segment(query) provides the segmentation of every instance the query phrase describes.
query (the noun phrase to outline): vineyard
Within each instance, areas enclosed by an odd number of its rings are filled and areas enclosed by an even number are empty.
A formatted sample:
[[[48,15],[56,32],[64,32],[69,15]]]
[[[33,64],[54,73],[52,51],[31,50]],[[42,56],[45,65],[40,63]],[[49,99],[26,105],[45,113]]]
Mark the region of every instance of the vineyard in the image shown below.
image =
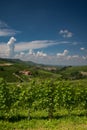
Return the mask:
[[[26,120],[31,120],[34,118],[34,114],[32,113],[35,113],[41,112],[40,117],[41,118],[51,119],[55,119],[58,118],[60,111],[66,111],[68,116],[72,115],[77,113],[79,115],[84,111],[84,116],[86,116],[87,114],[87,82],[86,80],[74,81],[68,81],[62,80],[58,81],[57,78],[55,81],[54,79],[46,80],[33,79],[31,80],[27,83],[17,83],[11,84],[13,83],[6,83],[1,77],[0,82],[0,119],[6,120],[17,121],[22,117],[28,119]],[[38,115],[36,114],[35,117],[38,118]],[[25,114],[23,116],[23,113],[27,113]],[[44,114],[41,113],[45,112],[44,113]]]
[[[0,130],[86,130],[87,128],[87,75],[83,75],[87,73],[87,66],[78,67],[70,66],[69,67],[47,66],[39,65],[31,63],[26,63],[19,60],[0,60],[1,64],[0,69]],[[25,71],[29,72],[33,75],[26,75],[19,73]]]

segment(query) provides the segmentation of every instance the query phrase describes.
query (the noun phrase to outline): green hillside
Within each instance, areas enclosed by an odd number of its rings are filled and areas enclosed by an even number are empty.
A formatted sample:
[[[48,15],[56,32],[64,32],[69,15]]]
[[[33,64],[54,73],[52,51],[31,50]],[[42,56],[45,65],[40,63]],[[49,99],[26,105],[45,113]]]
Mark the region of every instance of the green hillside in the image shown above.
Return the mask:
[[[62,76],[63,78],[68,79],[78,79],[87,78],[87,73],[86,75],[87,71],[87,66],[68,66],[61,68],[59,71],[59,72]],[[85,72],[85,75],[82,74],[82,72]]]
[[[29,62],[19,60],[17,59],[12,60],[14,59],[0,59],[0,77],[4,78],[7,82],[12,82],[25,81],[29,81],[29,78],[35,78],[39,77],[43,79],[43,78],[47,78],[51,77],[50,78],[55,76],[57,78],[59,75],[46,70],[43,70],[45,69],[41,66],[43,65],[40,65],[36,64],[32,62],[27,61]],[[32,75],[28,75],[20,74],[20,71],[25,71],[23,70],[29,71],[33,74]]]
[[[57,79],[58,78],[69,79],[73,80],[74,79],[80,79],[87,78],[87,74],[86,76],[87,70],[87,66],[64,66],[66,67],[62,66],[55,66],[43,65],[34,63],[30,61],[26,62],[28,61],[22,61],[18,59],[0,59],[0,77],[4,78],[7,82],[12,82],[25,81],[29,81],[30,78],[37,78],[39,77],[41,79],[49,78],[53,78]],[[32,75],[25,75],[20,73],[21,71],[25,71],[23,70],[30,71]]]

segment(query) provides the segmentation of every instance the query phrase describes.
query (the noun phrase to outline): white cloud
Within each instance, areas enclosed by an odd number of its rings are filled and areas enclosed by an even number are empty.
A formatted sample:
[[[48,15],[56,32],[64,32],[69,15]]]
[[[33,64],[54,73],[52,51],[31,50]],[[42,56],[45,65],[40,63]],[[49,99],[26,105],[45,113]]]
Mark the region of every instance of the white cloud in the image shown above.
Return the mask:
[[[61,42],[49,40],[40,40],[28,42],[24,42],[16,43],[15,44],[13,43],[17,40],[13,37],[11,37],[9,41],[6,43],[0,43],[0,57],[8,58],[9,56],[9,51],[8,47],[13,45],[13,51],[12,49],[10,50],[14,52],[14,58],[19,58],[19,59],[32,61],[38,63],[46,64],[63,65],[87,65],[87,58],[86,54],[81,56],[79,55],[74,54],[72,55],[69,54],[69,50],[65,49],[63,52],[59,53],[59,52],[55,55],[50,55],[46,53],[41,51],[41,48],[45,48],[50,46],[62,44],[66,44],[70,42],[64,41],[59,41]],[[36,51],[35,48],[36,49],[38,49],[37,53]],[[40,49],[40,51],[38,50]],[[11,52],[10,53],[11,55]]]
[[[59,41],[45,40],[37,40],[35,41],[25,42],[21,42],[17,43],[16,41],[15,46],[15,53],[18,52],[22,52],[28,50],[30,50],[29,53],[32,53],[32,50],[37,49],[46,48],[54,45],[65,44],[69,44],[69,42],[65,41]],[[6,52],[8,49],[7,43],[0,43],[0,56],[2,52],[3,56],[5,52],[6,53],[8,52]],[[14,40],[14,36],[13,39],[12,37],[8,43],[9,44],[9,42],[13,42]],[[13,46],[11,45],[13,44],[10,45],[8,46]]]
[[[42,52],[43,51],[38,51],[36,54],[36,56],[40,56],[45,57],[47,56],[47,54]]]
[[[0,57],[10,57],[8,56],[12,57],[10,56],[14,55],[14,47],[15,49],[14,42],[17,40],[13,37],[11,37],[7,43],[1,43],[0,46]]]
[[[45,48],[51,46],[63,44],[74,44],[72,42],[64,41],[60,41],[46,40],[34,40],[36,41],[24,42],[20,42],[15,44],[15,50],[18,51],[22,51],[30,49],[36,49]]]
[[[0,36],[12,36],[16,34],[17,33],[19,32],[11,29],[0,29]]]
[[[65,30],[60,30],[59,33],[62,37],[67,38],[69,38],[73,36],[73,33],[67,30],[67,29]]]
[[[8,48],[8,55],[10,58],[14,57],[14,49],[15,47],[14,42],[17,40],[13,37],[11,37],[8,42],[7,44]]]
[[[64,50],[64,52],[62,53],[57,53],[57,57],[62,57],[66,56],[69,52],[68,50]]]
[[[38,63],[46,64],[57,65],[87,65],[87,56],[82,57],[84,56],[75,55],[71,55],[73,56],[69,55],[59,57],[55,55],[52,56],[50,55],[43,56],[44,53],[38,52],[34,55],[32,55],[26,54],[22,52],[21,54],[17,55],[16,54],[16,58],[19,58],[26,61],[32,61]],[[38,57],[37,55],[38,53]]]
[[[11,45],[17,40],[13,37],[11,37],[8,42],[7,45]]]
[[[73,44],[71,42],[65,41],[59,41],[45,40],[34,40],[36,41],[23,42],[19,42],[17,43],[16,41],[15,46],[15,52],[19,52],[27,50],[29,50],[32,49],[30,50],[37,49],[46,48],[51,46],[63,44]],[[3,44],[4,43],[0,43],[0,51],[4,51],[4,46],[8,46],[7,45],[7,43]],[[2,50],[1,48],[2,45]],[[6,48],[7,47],[5,47],[5,48]]]
[[[85,60],[87,60],[87,56],[83,56],[81,57]]]
[[[73,56],[69,55],[67,56],[67,60],[78,59],[81,57],[78,55],[71,55]]]
[[[57,58],[63,60],[68,60],[66,61],[70,60],[77,59],[77,60],[81,58],[83,58],[78,55],[69,55],[69,51],[68,50],[64,50],[63,53],[57,53]]]
[[[36,54],[31,48],[28,53],[26,52],[20,52],[18,56],[18,54],[15,56],[23,57],[21,56],[30,57],[28,58],[32,57],[34,58],[35,57],[46,57],[47,55],[47,54],[41,51],[37,51]]]
[[[34,51],[32,50],[34,49],[29,49],[29,53],[27,54],[31,55],[35,55]]]
[[[0,57],[5,58],[3,57],[7,57],[8,53],[7,52],[7,45],[5,43],[1,43],[0,46]]]
[[[49,40],[35,40],[37,41],[25,42],[21,42],[16,44],[15,46],[15,50],[18,51],[23,51],[29,49],[35,49],[46,48],[46,47],[58,44],[58,42]]]
[[[68,50],[64,50],[63,53],[57,53],[57,63],[60,63],[61,65],[65,65],[63,64],[68,65],[87,65],[87,56],[83,56],[77,55],[73,54],[75,55],[69,55],[69,51]]]
[[[1,21],[0,22],[0,37],[11,36],[15,35],[16,34],[20,32],[13,29],[10,28],[5,22]]]
[[[83,47],[81,47],[80,50],[82,50],[82,51],[86,49]]]
[[[20,52],[20,55],[21,57],[26,55],[25,54],[24,52]]]
[[[21,53],[17,56],[16,57],[16,58],[20,58],[20,59],[24,60],[28,61],[26,60],[32,61],[37,63],[48,64],[54,65],[52,64],[57,65],[86,65],[87,63],[87,56],[83,56],[77,55],[73,54],[75,55],[69,55],[69,51],[68,50],[64,50],[63,53],[57,53],[57,55],[50,55],[45,53],[41,51],[37,51],[35,54],[33,50],[32,53],[32,54],[21,52],[23,53]]]

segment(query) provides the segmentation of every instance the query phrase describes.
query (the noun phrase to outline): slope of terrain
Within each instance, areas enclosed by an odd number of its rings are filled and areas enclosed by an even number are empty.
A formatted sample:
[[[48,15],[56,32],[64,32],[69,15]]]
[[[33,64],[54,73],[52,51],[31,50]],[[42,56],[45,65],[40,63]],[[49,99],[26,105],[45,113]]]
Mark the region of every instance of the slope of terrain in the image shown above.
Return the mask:
[[[87,66],[64,66],[66,67],[62,66],[55,66],[43,65],[34,63],[30,61],[22,61],[18,59],[0,59],[0,77],[4,78],[7,82],[29,81],[30,76],[32,78],[38,78],[38,77],[43,79],[46,78],[57,78],[55,79],[59,78],[68,79],[74,80],[72,79],[80,79],[87,78]]]
[[[47,78],[52,77],[58,77],[59,75],[52,72],[44,69],[43,65],[39,65],[34,63],[30,61],[29,63],[29,61],[27,62],[16,59],[12,60],[14,59],[0,59],[0,77],[4,78],[7,82],[13,82],[24,81],[28,81],[30,77],[34,78],[35,77],[45,78],[49,77]],[[30,74],[26,74],[23,72],[29,72],[32,74],[28,75]]]

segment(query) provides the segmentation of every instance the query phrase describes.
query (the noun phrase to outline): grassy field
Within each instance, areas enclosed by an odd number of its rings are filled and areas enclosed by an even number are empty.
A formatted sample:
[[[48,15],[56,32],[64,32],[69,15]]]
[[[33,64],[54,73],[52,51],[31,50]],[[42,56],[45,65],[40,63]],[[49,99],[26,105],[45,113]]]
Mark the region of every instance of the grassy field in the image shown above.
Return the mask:
[[[18,120],[15,120],[11,121],[13,120],[6,121],[0,120],[0,130],[87,130],[87,118],[85,115],[84,117],[82,113],[74,115],[75,113],[70,116],[67,115],[67,111],[66,113],[64,110],[65,114],[61,114],[64,112],[62,111],[59,116],[54,119],[51,120],[47,119],[46,112],[45,113],[41,111],[37,112],[33,112],[32,115],[32,119],[30,120],[27,119],[26,115],[22,117],[22,116],[17,119]]]

